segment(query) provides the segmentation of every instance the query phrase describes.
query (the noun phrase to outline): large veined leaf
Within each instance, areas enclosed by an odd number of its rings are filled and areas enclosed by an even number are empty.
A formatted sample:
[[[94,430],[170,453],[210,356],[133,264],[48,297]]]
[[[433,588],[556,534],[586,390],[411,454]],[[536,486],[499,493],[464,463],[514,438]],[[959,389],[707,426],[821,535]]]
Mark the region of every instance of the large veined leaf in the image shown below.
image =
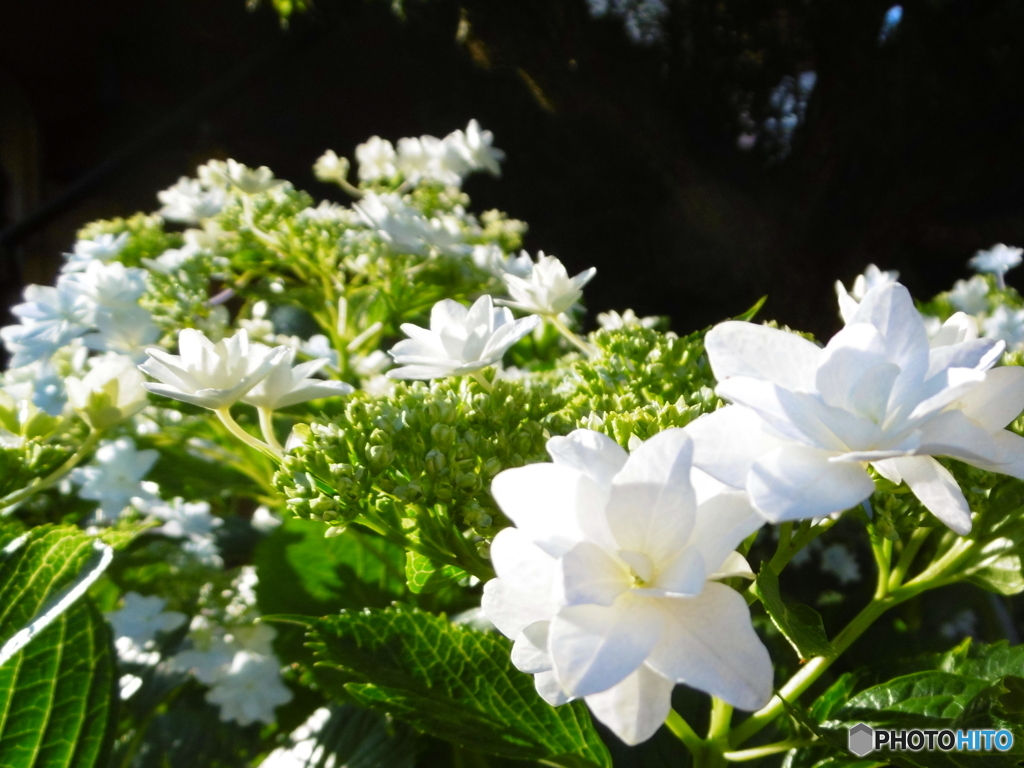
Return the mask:
[[[446,617],[400,607],[345,613],[313,622],[310,637],[320,663],[338,670],[346,680],[345,689],[358,703],[393,715],[432,735],[472,749],[513,758],[538,759],[569,768],[611,768],[610,756],[591,723],[588,711],[581,701],[555,708],[548,705],[535,693],[532,677],[516,670],[510,662],[510,643],[504,637],[451,624]]]
[[[105,766],[112,741],[116,672],[110,634],[102,617],[88,600],[79,601],[56,617],[24,647],[0,668],[0,764],[7,768],[89,768]]]

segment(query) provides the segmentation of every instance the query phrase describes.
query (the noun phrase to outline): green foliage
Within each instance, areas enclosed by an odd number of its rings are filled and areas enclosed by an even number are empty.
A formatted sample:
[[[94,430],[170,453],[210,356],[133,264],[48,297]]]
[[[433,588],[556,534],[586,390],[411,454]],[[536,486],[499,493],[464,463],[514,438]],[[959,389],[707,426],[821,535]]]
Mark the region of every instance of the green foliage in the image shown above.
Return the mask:
[[[466,570],[486,575],[490,571],[461,530],[468,527],[475,536],[490,537],[508,523],[489,495],[490,481],[500,470],[546,459],[545,445],[549,434],[568,431],[567,423],[550,415],[563,400],[546,387],[498,380],[492,393],[483,392],[476,383],[466,380],[397,386],[387,398],[350,397],[341,413],[328,423],[313,423],[309,440],[289,455],[273,480],[296,515],[340,526],[360,519],[401,532],[439,564],[456,564]]]
[[[27,440],[17,447],[0,446],[0,497],[16,492],[29,485],[34,479],[44,477],[56,469],[72,454],[73,450],[61,444],[50,443],[38,438]]]
[[[778,577],[766,562],[761,568],[756,581],[756,588],[761,601],[773,622],[790,643],[802,660],[807,660],[815,656],[833,657],[834,651],[826,636],[821,616],[811,607],[783,599],[780,591]]]
[[[610,767],[610,758],[592,725],[584,703],[576,701],[554,709],[535,693],[532,678],[511,666],[509,642],[503,637],[451,624],[445,617],[397,607],[330,616],[313,623],[310,635],[319,662],[341,672],[345,691],[358,703],[386,712],[425,732],[472,749],[513,758],[544,760],[551,764],[575,768]]]
[[[372,710],[364,709],[351,704],[332,708],[329,719],[317,736],[317,743],[323,750],[318,765],[322,766],[333,758],[333,764],[347,768],[413,768],[416,762],[417,754],[422,748],[420,740],[412,729],[402,723],[391,721]]]
[[[113,737],[113,718],[116,708],[116,669],[110,633],[102,617],[89,601],[81,601],[56,619],[30,643],[0,668],[0,755],[6,768],[105,768]]]
[[[703,349],[703,331],[683,337],[650,329],[634,328],[629,330],[599,331],[590,336],[599,353],[593,358],[576,362],[571,368],[571,377],[564,386],[568,399],[559,415],[581,427],[598,429],[626,446],[631,435],[644,440],[665,428],[684,426],[698,416],[716,409],[723,403],[713,392],[715,381]]]

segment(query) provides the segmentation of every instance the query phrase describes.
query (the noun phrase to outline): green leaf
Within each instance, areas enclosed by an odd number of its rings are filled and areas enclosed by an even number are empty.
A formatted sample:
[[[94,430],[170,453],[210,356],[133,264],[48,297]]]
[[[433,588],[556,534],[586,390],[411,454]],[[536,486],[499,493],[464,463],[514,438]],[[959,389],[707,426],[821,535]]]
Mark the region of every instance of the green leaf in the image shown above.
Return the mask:
[[[757,591],[765,608],[773,622],[794,648],[803,661],[816,656],[834,656],[834,651],[826,636],[821,617],[814,609],[802,604],[784,601],[780,592],[777,574],[766,563],[759,572],[756,583]]]
[[[405,572],[409,590],[415,593],[429,593],[434,592],[467,576],[465,571],[457,567],[449,565],[440,566],[429,558],[421,554],[409,551],[406,555]]]
[[[0,665],[4,665],[23,647],[35,637],[81,596],[109,564],[112,557],[112,548],[69,526],[39,526],[20,536],[12,538],[9,533],[5,535],[6,543],[0,555]]]
[[[80,601],[49,624],[32,643],[15,654],[8,663],[0,667],[0,751],[4,768],[91,768],[106,764],[113,737],[116,670],[109,631],[102,617],[89,601]]]
[[[768,299],[768,295],[764,295],[752,306],[748,310],[732,319],[742,321],[751,321],[759,312]]]
[[[356,702],[388,713],[431,735],[480,751],[518,759],[541,759],[566,768],[610,768],[610,757],[592,725],[586,706],[578,701],[555,708],[544,702],[534,690],[532,677],[515,669],[510,662],[511,643],[501,636],[451,624],[446,617],[400,607],[331,616],[317,621],[310,636],[320,663],[337,669],[349,679],[344,688]]]
[[[417,755],[421,748],[420,741],[412,729],[401,723],[393,724],[376,712],[349,704],[332,709],[330,717],[318,733],[316,738],[317,744],[324,747],[318,765],[324,765],[333,757],[333,764],[347,768],[413,768]]]
[[[402,550],[379,537],[348,530],[340,536],[324,538],[327,527],[322,522],[288,518],[258,545],[255,558],[256,567],[263,576],[256,588],[260,606],[264,613],[304,614],[318,617],[347,608],[384,607],[405,593]]]
[[[842,704],[846,702],[854,691],[857,681],[857,676],[851,673],[844,673],[811,705],[809,715],[815,722],[820,723],[829,719],[834,711]]]
[[[936,727],[961,715],[968,703],[979,693],[989,687],[988,681],[941,671],[925,671],[902,676],[867,689],[850,699],[833,717],[831,721],[852,724],[863,721],[886,727]]]
[[[1005,640],[989,645],[966,642],[946,655],[942,663],[942,669],[966,676],[993,682],[1007,675],[1019,674],[1024,668],[1024,645],[1010,646]]]
[[[1015,595],[1024,591],[1024,574],[1020,557],[1015,553],[1007,553],[988,563],[983,567],[970,574],[968,580],[978,586],[989,591],[1004,595]]]

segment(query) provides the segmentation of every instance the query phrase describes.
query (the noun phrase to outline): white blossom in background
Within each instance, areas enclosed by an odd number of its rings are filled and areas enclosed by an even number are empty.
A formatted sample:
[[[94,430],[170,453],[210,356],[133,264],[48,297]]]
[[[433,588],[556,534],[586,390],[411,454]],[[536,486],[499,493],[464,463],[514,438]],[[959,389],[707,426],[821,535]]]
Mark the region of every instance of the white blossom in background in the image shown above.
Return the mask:
[[[154,484],[142,482],[159,456],[158,451],[151,449],[139,451],[131,437],[122,437],[112,441],[104,441],[97,450],[93,460],[89,465],[77,467],[70,473],[70,480],[81,487],[77,493],[81,498],[100,502],[96,515],[96,522],[116,520],[129,505],[145,506],[147,502],[155,501]]]
[[[227,189],[232,185],[228,175],[228,164],[224,161],[215,159],[211,159],[204,164],[199,166],[196,171],[196,176],[204,187],[209,188],[219,187]]]
[[[253,528],[262,533],[268,534],[280,526],[283,522],[281,518],[277,516],[265,506],[261,505],[254,512],[250,522]]]
[[[346,182],[350,166],[347,158],[340,157],[332,150],[328,150],[317,159],[313,167],[314,175],[318,180],[329,183],[342,183]]]
[[[225,175],[229,182],[242,193],[248,195],[253,195],[268,191],[282,184],[282,180],[276,179],[268,167],[251,168],[232,159],[227,159],[225,167]]]
[[[108,234],[101,234],[91,240],[80,240],[76,242],[71,253],[65,254],[66,261],[61,271],[65,273],[84,270],[92,261],[109,262],[120,254],[128,242],[129,234],[125,232],[118,235]]]
[[[268,374],[286,352],[281,346],[265,354],[258,353],[249,342],[245,329],[214,344],[202,332],[195,329],[182,329],[178,337],[179,355],[173,355],[156,348],[147,349],[149,359],[138,368],[160,383],[147,382],[145,386],[150,392],[215,410],[228,407],[238,401]]]
[[[428,219],[417,209],[406,204],[399,195],[393,193],[379,194],[368,192],[353,206],[368,226],[377,231],[381,238],[395,251],[419,255],[429,255],[434,252],[458,256],[471,253],[473,247],[465,243],[461,228],[453,217]]]
[[[182,176],[176,184],[157,194],[158,199],[163,205],[158,214],[166,220],[188,224],[197,224],[204,219],[217,215],[223,208],[227,200],[226,190],[222,186],[207,187],[198,180]]]
[[[621,19],[628,36],[635,44],[650,45],[662,39],[663,35],[663,24],[669,13],[669,7],[665,0],[588,0],[588,6],[592,17],[600,17],[612,15]]]
[[[979,250],[968,262],[968,266],[979,272],[995,274],[999,288],[1003,289],[1005,285],[1004,279],[1006,272],[1020,264],[1024,253],[1024,248],[1014,247],[999,243],[986,250]]]
[[[94,351],[114,353],[128,357],[138,364],[146,358],[146,348],[157,342],[162,335],[159,327],[153,322],[151,313],[139,307],[137,312],[113,314],[103,314],[96,318],[96,331],[85,334],[81,339],[85,346]]]
[[[177,497],[169,503],[150,504],[145,511],[163,521],[163,526],[152,529],[153,533],[161,534],[170,538],[184,539],[183,549],[194,555],[203,563],[217,568],[223,564],[216,544],[214,531],[223,524],[223,520],[211,514],[209,504],[204,501],[186,503],[181,497]]]
[[[309,207],[296,214],[296,219],[303,221],[334,222],[348,226],[357,226],[360,222],[360,217],[354,210],[324,199],[317,207]]]
[[[387,179],[397,175],[397,169],[395,165],[396,155],[393,145],[388,141],[377,136],[373,136],[366,142],[357,146],[355,152],[356,158],[359,164],[358,173],[360,180],[367,181],[372,181],[383,178]]]
[[[966,608],[954,614],[951,619],[939,625],[939,633],[942,637],[952,641],[959,641],[966,637],[976,637],[978,633],[978,618],[973,610]]]
[[[314,374],[330,362],[326,357],[294,365],[296,351],[292,348],[285,348],[267,374],[241,398],[242,402],[271,411],[315,399],[345,395],[355,391],[352,386],[341,381],[312,378]],[[251,346],[254,354],[268,359],[273,351],[269,347],[256,343]]]
[[[40,360],[47,360],[58,350],[89,330],[90,318],[94,311],[94,307],[87,297],[83,296],[76,286],[61,278],[56,287],[35,285],[28,285],[24,291],[25,302],[11,308],[10,312],[20,319],[20,324],[0,328],[0,335],[12,357],[10,363],[11,368],[18,368]]]
[[[575,305],[582,296],[582,288],[596,275],[596,268],[590,268],[570,278],[563,264],[555,257],[539,252],[537,258],[527,278],[507,273],[503,277],[512,300],[498,300],[498,303],[532,313],[545,316],[557,316],[567,311]]]
[[[503,634],[513,639],[512,662],[518,669],[535,675],[537,692],[552,705],[583,697],[595,716],[629,745],[649,739],[669,715],[673,685],[682,682],[745,710],[756,710],[771,699],[773,674],[770,656],[753,629],[747,603],[738,592],[714,579],[753,574],[734,548],[764,523],[744,493],[727,489],[691,467],[692,442],[683,430],[669,429],[642,443],[630,455],[604,434],[583,429],[548,441],[552,464],[534,464],[498,473],[490,490],[500,508],[517,526],[500,531],[489,550],[498,577],[485,585],[482,609]]]
[[[858,305],[864,298],[868,291],[877,286],[897,282],[900,273],[894,270],[888,271],[880,270],[875,264],[869,264],[863,273],[857,276],[849,293],[841,281],[836,281],[835,286],[842,319],[847,323],[855,315]]]
[[[511,274],[520,277],[527,277],[533,269],[534,262],[525,250],[516,255],[507,254],[497,245],[492,243],[473,246],[471,257],[477,267],[499,278],[503,278],[505,274]]]
[[[205,697],[208,702],[219,706],[221,722],[233,721],[244,727],[258,721],[269,724],[275,722],[275,708],[291,701],[293,693],[281,680],[280,663],[275,655],[266,656],[246,651],[239,651],[233,657],[228,669],[212,686]]]
[[[277,748],[260,763],[259,768],[306,768],[320,764],[324,748],[319,742],[318,736],[330,718],[330,710],[326,707],[320,707],[306,721],[289,735],[289,745]],[[333,766],[329,761],[326,765]]]
[[[1024,346],[1024,310],[1013,310],[1004,305],[1000,305],[986,318],[982,322],[984,336],[1003,341],[1009,350],[1016,350]]]
[[[820,554],[822,571],[833,575],[844,585],[857,582],[862,578],[858,562],[848,547],[841,543],[833,543],[823,549]]]
[[[507,350],[542,321],[537,315],[516,320],[508,309],[494,307],[490,296],[484,295],[469,308],[451,299],[442,300],[433,306],[429,330],[407,323],[400,327],[410,338],[397,343],[390,352],[398,367],[387,372],[388,377],[394,379],[431,379],[470,374],[499,363]]]
[[[603,313],[599,313],[596,318],[600,327],[605,330],[612,330],[646,328],[652,328],[656,327],[661,318],[657,316],[638,317],[632,309],[627,309],[622,313],[613,310]]]
[[[988,299],[989,283],[982,275],[976,275],[968,280],[957,280],[949,294],[950,303],[958,310],[973,315],[977,315],[987,311],[989,303]]]
[[[501,175],[501,168],[500,163],[507,157],[503,151],[493,146],[493,135],[491,131],[481,129],[479,123],[473,118],[469,122],[465,131],[457,130],[448,135],[444,140],[450,149],[461,158],[467,171],[484,171],[496,177]]]
[[[82,379],[72,376],[67,378],[65,383],[68,400],[81,417],[95,429],[105,429],[134,415],[148,404],[148,396],[144,384],[144,377],[130,358],[117,355],[112,355],[95,360],[90,371]]]
[[[824,349],[795,334],[746,322],[729,321],[713,328],[706,337],[706,351],[718,383],[717,394],[735,404],[702,417],[686,427],[696,442],[694,464],[731,487],[745,488],[764,517],[775,523],[832,514],[855,506],[871,495],[875,487],[867,466],[894,483],[905,482],[926,508],[957,533],[965,534],[971,530],[970,508],[952,475],[932,456],[948,456],[987,470],[1024,478],[1024,439],[1004,429],[1024,408],[1024,367],[993,367],[1003,352],[1003,342],[977,338],[976,322],[961,313],[950,318],[931,343],[907,289],[895,282],[870,289],[845,328],[833,337]]]
[[[467,170],[465,162],[450,143],[432,136],[423,136],[418,138],[402,138],[397,143],[397,155],[395,161],[395,167],[409,183],[416,184],[422,181],[432,181],[447,185],[460,185],[463,171]]]
[[[112,627],[119,659],[125,662],[149,665],[155,665],[161,656],[155,651],[157,634],[175,630],[187,621],[187,616],[179,612],[163,610],[167,601],[159,596],[143,596],[130,590],[124,597],[123,607],[118,610],[106,613],[105,617]]]

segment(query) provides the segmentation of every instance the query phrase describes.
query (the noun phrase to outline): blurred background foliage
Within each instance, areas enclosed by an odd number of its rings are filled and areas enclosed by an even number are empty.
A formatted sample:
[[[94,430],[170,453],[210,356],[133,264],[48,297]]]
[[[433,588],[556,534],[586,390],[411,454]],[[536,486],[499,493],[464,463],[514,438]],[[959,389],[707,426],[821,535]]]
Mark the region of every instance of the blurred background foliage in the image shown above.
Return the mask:
[[[311,164],[327,147],[347,155],[368,136],[443,135],[475,116],[508,154],[502,181],[475,176],[466,188],[480,209],[498,207],[530,223],[526,247],[554,253],[573,271],[594,265],[599,275],[587,290],[591,309],[634,307],[640,314],[667,314],[682,332],[738,313],[768,292],[767,316],[824,335],[838,327],[832,281],[852,279],[868,261],[898,271],[917,297],[930,296],[968,273],[964,262],[979,247],[1024,241],[1024,3],[1017,0],[862,0],[395,0],[277,0],[246,9],[242,0],[170,0],[166,3],[49,1],[6,5],[0,36],[0,298],[8,306],[27,282],[49,283],[78,226],[89,220],[157,208],[154,193],[213,156],[266,166],[320,197],[342,194],[312,178]]]

